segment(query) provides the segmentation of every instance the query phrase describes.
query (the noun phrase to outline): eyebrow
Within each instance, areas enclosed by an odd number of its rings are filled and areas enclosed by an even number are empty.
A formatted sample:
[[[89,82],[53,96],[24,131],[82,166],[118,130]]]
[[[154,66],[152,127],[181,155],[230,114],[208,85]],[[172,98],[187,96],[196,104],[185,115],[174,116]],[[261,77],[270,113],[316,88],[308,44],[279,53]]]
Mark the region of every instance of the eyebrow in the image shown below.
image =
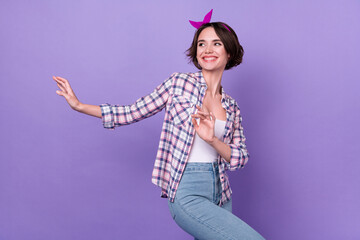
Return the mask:
[[[219,39],[215,39],[213,40],[211,41],[213,42],[222,41]],[[205,42],[205,40],[198,40],[198,44],[200,42]]]

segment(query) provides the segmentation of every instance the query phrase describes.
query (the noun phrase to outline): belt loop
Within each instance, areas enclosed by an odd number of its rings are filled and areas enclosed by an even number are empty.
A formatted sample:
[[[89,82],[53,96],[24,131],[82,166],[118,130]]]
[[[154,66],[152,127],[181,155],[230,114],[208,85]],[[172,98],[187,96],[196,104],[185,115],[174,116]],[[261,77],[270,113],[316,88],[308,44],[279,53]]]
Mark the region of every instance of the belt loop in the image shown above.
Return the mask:
[[[215,174],[216,176],[216,162],[212,162],[213,171]]]
[[[216,167],[218,167],[218,165],[216,161],[214,162],[212,162],[214,172],[216,172]]]

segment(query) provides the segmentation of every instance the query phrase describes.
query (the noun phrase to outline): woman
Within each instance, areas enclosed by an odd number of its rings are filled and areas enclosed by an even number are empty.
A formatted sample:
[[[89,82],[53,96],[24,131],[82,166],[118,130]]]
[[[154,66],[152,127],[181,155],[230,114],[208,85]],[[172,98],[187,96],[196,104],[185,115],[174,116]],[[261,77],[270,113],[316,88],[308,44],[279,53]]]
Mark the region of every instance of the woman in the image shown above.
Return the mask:
[[[72,108],[80,112],[101,118],[105,128],[113,129],[117,126],[130,124],[151,116],[165,108],[165,116],[158,150],[152,176],[152,182],[162,188],[161,196],[168,199],[168,204],[172,217],[180,227],[197,239],[263,239],[261,235],[232,213],[231,189],[225,170],[234,170],[244,167],[248,160],[249,155],[246,148],[239,108],[235,100],[226,94],[221,86],[222,75],[224,71],[238,65],[242,62],[243,50],[234,31],[227,24],[219,22],[210,23],[212,9],[205,17],[203,22],[189,22],[197,28],[192,44],[188,51],[189,58],[200,71],[196,73],[174,73],[150,94],[139,99],[132,105],[124,106],[105,104],[99,106],[84,104],[77,99],[67,80],[60,77],[53,77],[60,89],[57,94],[64,97]]]

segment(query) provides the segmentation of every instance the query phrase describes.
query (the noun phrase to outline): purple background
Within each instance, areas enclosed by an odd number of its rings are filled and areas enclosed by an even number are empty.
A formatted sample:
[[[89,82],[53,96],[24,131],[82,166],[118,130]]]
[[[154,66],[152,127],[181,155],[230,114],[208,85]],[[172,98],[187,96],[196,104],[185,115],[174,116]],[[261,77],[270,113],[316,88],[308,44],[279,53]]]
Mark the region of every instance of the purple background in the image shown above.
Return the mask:
[[[233,191],[233,212],[268,239],[360,239],[359,134],[360,44],[360,1],[259,1],[169,1],[1,1],[0,13],[1,41],[0,66],[1,147],[0,156],[0,240],[127,239],[193,239],[171,219],[166,200],[160,198],[160,189],[151,183],[151,174],[159,140],[163,117],[163,112],[141,122],[111,131],[103,129],[100,120],[71,111],[63,98],[56,95],[56,83],[50,78],[54,75],[67,78],[81,101],[90,104],[112,103],[129,104],[149,92],[174,72],[196,71],[195,67],[187,63],[184,52],[190,45],[195,29],[188,23],[188,19],[201,20],[210,9],[214,7],[213,21],[224,21],[234,28],[245,50],[244,63],[237,68],[226,72],[223,77],[224,90],[237,100],[240,106],[251,159],[243,170],[229,173]]]

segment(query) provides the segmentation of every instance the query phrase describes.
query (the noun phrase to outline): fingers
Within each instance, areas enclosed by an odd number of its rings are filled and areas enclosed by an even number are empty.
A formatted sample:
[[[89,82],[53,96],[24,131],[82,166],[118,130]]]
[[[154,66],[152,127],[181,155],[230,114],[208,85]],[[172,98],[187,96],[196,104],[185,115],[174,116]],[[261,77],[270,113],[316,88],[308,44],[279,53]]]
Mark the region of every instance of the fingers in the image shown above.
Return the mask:
[[[71,91],[71,87],[68,81],[69,80],[64,79],[66,78],[57,77],[57,79],[61,79],[59,80],[63,81],[64,84],[68,90],[69,91]]]
[[[57,77],[53,76],[53,78],[57,83],[60,89],[66,93],[67,94],[74,95],[71,87],[69,83],[65,78]]]
[[[213,122],[214,124],[216,119],[215,116],[212,112],[205,112],[201,110],[200,106],[196,105],[197,110],[198,109],[197,113],[192,115],[193,118],[200,118],[201,120],[205,120],[207,119]]]
[[[55,92],[60,96],[64,96],[64,93],[62,91],[58,90]]]
[[[192,114],[191,116],[193,121],[194,120],[199,118],[201,120],[209,120],[214,123],[215,123],[216,118],[214,114],[211,112],[207,114]]]
[[[199,118],[203,120],[205,119],[209,119],[212,120],[212,117],[210,113],[208,113],[201,111],[197,111],[197,113],[192,115],[196,118]]]
[[[56,82],[61,83],[62,83],[63,86],[67,88],[70,88],[70,84],[69,84],[68,80],[67,80],[64,78],[60,77],[56,76],[58,77],[53,76],[53,78]]]
[[[57,76],[58,77],[53,76],[54,79],[61,82],[65,84],[68,83],[68,82],[69,81],[64,78]]]
[[[62,97],[68,98],[68,90],[67,92],[66,87],[64,81],[59,79],[58,77],[53,76],[53,80],[55,80],[57,84],[57,86],[61,89],[56,91],[56,93],[60,96],[64,96]]]
[[[191,116],[194,118],[201,118],[199,119],[205,120],[206,118],[206,116],[199,114],[192,114]]]
[[[197,113],[199,114],[203,114],[205,116],[210,116],[210,113],[208,112],[202,111],[199,105],[196,105],[197,110],[198,109]]]
[[[57,78],[63,81],[68,81],[66,79],[58,76],[55,78]]]
[[[65,79],[58,77],[53,76],[53,79],[58,82],[65,83]]]
[[[207,112],[202,111],[198,110],[197,113],[200,114],[205,115],[203,116],[208,116],[211,115]]]
[[[202,111],[200,107],[198,105],[196,106],[198,110],[197,112],[198,114],[202,114],[207,116],[210,114],[208,112]]]
[[[53,78],[56,82],[64,87],[65,87],[65,83],[61,80],[57,78],[54,76],[53,77]]]
[[[66,92],[65,88],[58,83],[57,82],[57,86],[64,92]]]
[[[60,89],[62,91],[65,93],[68,93],[64,85],[62,84],[64,83],[58,82],[57,81],[57,85]]]
[[[194,126],[195,129],[199,129],[197,128],[199,127],[197,122],[195,118],[192,118],[192,122]]]

